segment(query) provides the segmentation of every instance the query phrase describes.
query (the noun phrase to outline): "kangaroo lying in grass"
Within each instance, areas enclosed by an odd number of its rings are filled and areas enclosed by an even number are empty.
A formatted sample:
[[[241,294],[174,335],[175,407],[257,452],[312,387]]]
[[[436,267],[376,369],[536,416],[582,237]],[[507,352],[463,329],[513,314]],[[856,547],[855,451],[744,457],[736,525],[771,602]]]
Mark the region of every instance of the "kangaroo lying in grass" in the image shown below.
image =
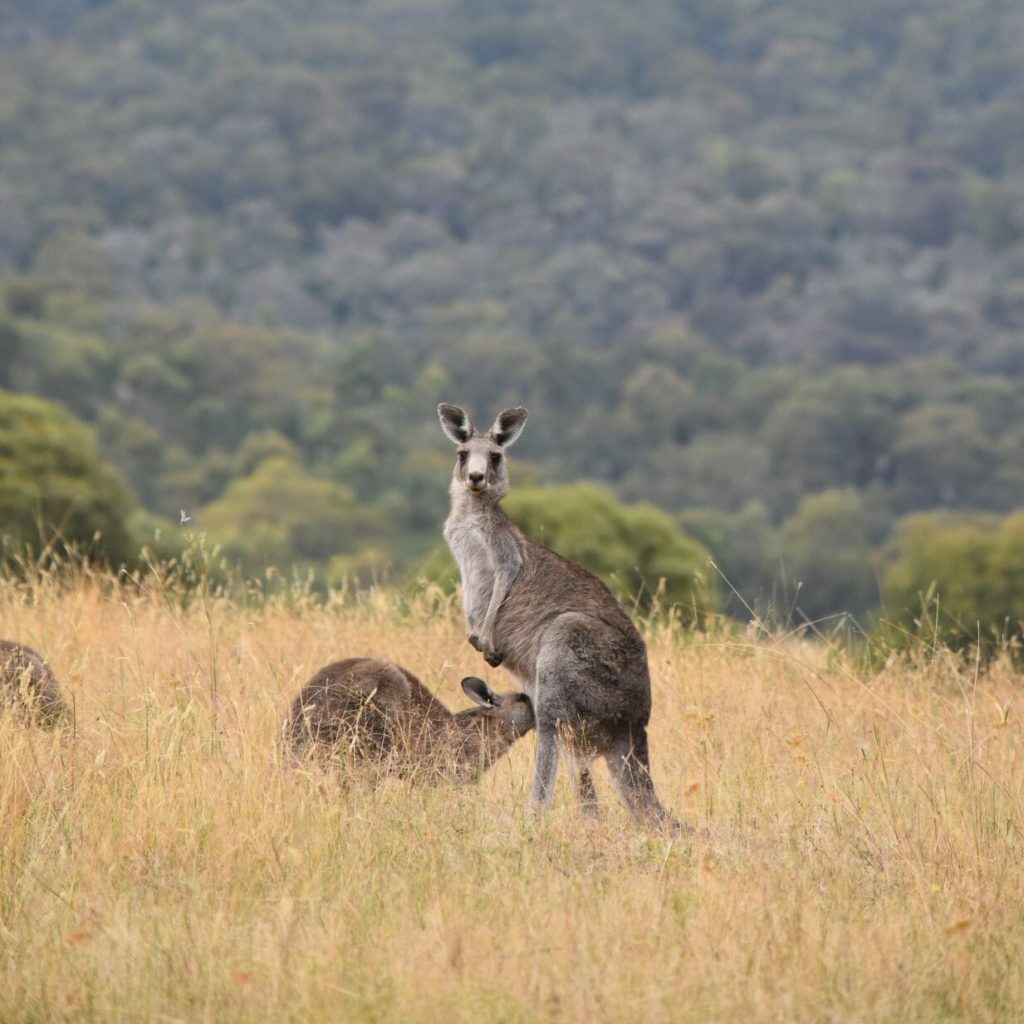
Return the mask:
[[[535,725],[530,699],[521,693],[497,694],[479,677],[463,678],[462,689],[478,706],[452,714],[412,673],[388,660],[359,657],[342,660],[319,669],[294,699],[284,728],[284,741],[297,759],[308,756],[370,768],[377,773],[435,781],[448,777],[462,783],[474,781]]]
[[[8,640],[0,640],[0,707],[9,706],[17,707],[28,714],[31,719],[42,725],[51,726],[58,724],[68,717],[68,709],[61,695],[59,684],[47,664],[37,652],[22,644]]]

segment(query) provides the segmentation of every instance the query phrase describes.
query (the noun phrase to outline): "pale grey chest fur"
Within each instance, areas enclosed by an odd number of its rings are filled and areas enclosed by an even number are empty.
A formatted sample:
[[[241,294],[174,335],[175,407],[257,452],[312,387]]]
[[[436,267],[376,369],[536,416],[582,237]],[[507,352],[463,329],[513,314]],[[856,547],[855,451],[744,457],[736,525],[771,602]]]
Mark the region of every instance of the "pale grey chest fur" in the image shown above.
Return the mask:
[[[463,605],[466,621],[471,630],[479,628],[487,610],[494,584],[494,557],[483,529],[471,521],[459,520],[445,524],[445,537],[460,572],[463,591]]]

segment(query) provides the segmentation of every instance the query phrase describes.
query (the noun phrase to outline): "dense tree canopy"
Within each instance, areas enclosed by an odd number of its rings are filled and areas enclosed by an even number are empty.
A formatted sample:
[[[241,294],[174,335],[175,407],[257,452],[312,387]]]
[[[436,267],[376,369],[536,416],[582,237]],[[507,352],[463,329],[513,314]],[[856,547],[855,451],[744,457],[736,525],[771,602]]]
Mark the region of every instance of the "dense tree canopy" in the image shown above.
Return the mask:
[[[864,571],[904,516],[936,510],[1004,514],[1024,506],[1024,124],[1024,21],[1014,5],[992,0],[926,7],[916,0],[872,0],[854,5],[691,0],[494,0],[367,0],[361,3],[169,0],[13,0],[0,28],[0,388],[54,398],[97,427],[101,447],[150,512],[175,519],[181,507],[207,516],[240,552],[262,536],[275,557],[416,567],[438,540],[448,462],[432,413],[437,400],[460,401],[486,419],[505,404],[531,407],[518,480],[555,484],[597,478],[627,502],[654,502],[703,541],[746,604],[789,607],[797,578],[804,615],[867,611],[879,593]],[[282,502],[274,526],[257,509],[272,488],[318,489],[318,525],[303,533]],[[260,456],[250,437],[276,438]]]

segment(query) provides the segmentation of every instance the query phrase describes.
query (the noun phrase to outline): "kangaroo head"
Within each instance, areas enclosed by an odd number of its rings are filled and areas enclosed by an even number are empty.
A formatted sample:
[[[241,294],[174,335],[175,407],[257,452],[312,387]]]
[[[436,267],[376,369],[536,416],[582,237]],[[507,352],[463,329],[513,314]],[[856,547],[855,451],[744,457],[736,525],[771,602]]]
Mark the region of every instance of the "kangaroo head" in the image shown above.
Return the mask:
[[[470,676],[462,680],[462,688],[466,695],[482,707],[459,713],[458,717],[478,719],[483,718],[491,720],[508,742],[513,742],[533,729],[536,723],[532,704],[528,696],[519,692],[495,693],[484,680]]]
[[[457,458],[453,473],[453,486],[461,486],[471,495],[478,498],[486,495],[496,501],[508,494],[509,482],[504,451],[520,436],[527,417],[527,410],[520,406],[501,412],[488,432],[484,434],[477,431],[464,410],[454,405],[442,403],[438,408],[442,429],[457,446]]]

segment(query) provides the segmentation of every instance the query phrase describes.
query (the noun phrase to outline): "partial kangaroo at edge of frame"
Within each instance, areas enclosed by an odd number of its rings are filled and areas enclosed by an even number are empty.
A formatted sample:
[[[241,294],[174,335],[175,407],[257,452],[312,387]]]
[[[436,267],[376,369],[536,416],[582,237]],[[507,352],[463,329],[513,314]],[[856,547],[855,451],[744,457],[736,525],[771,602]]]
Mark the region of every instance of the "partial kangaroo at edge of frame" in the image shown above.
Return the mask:
[[[577,791],[584,812],[596,812],[597,800],[590,772],[592,760],[604,756],[616,787],[627,807],[639,823],[680,828],[658,800],[650,773],[647,730],[651,709],[651,690],[646,648],[638,630],[604,583],[583,567],[528,539],[499,506],[510,488],[505,452],[521,435],[528,415],[523,406],[502,411],[487,432],[478,431],[463,408],[445,402],[437,408],[443,430],[457,448],[449,492],[451,503],[443,533],[461,573],[464,612],[469,639],[491,666],[504,665],[532,700],[538,734],[532,801],[537,810],[545,808],[552,798],[561,750],[575,762]]]
[[[67,722],[70,716],[70,711],[62,696],[60,687],[50,668],[40,654],[31,648],[15,641],[0,639],[0,707],[9,706],[16,707],[33,721],[41,725],[51,727]]]

